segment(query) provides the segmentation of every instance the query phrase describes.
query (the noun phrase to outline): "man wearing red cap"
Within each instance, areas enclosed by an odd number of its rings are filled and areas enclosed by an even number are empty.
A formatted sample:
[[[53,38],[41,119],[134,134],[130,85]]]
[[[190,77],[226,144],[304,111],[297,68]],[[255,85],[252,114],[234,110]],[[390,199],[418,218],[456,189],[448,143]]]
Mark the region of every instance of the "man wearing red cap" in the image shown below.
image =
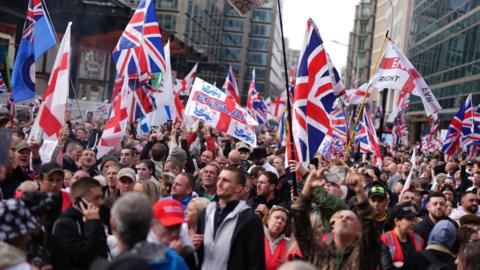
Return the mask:
[[[226,167],[220,172],[217,182],[217,200],[209,203],[207,207],[198,217],[198,222],[197,233],[203,235],[203,242],[200,246],[198,251],[201,269],[207,269],[211,270],[222,269],[265,269],[265,264],[263,238],[263,228],[260,219],[246,203],[244,200],[240,200],[240,196],[243,192],[246,181],[245,175],[237,168],[231,167]]]
[[[153,209],[153,221],[151,231],[147,239],[148,242],[158,243],[171,248],[177,253],[182,256],[190,263],[189,255],[190,255],[194,252],[193,245],[188,235],[188,229],[185,223],[184,226],[184,213],[182,203],[173,199],[163,199],[154,204]]]

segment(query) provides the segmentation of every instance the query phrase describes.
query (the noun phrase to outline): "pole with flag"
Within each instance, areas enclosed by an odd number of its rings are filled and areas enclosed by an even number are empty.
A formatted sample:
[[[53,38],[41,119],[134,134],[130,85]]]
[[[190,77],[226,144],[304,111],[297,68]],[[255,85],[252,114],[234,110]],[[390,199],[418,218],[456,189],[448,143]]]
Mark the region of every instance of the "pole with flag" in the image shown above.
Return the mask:
[[[344,160],[344,161],[348,159],[348,156],[352,141],[352,140],[355,136],[355,133],[356,127],[360,119],[363,114],[363,110],[366,102],[370,87],[370,83],[369,83],[366,90],[365,91],[364,97],[359,109],[355,123],[350,134],[345,153]],[[387,31],[383,40],[379,55],[377,57],[374,69],[372,74],[375,74],[378,68],[380,59],[382,57],[385,44],[389,38],[388,39],[388,35],[389,31]]]
[[[39,125],[43,130],[47,136],[58,139],[61,130],[65,122],[65,115],[66,105],[68,97],[70,64],[70,56],[71,52],[70,43],[71,22],[69,22],[61,43],[56,57],[48,85],[42,98],[43,102],[39,116]]]
[[[296,155],[293,135],[292,128],[292,111],[291,106],[293,102],[290,99],[291,97],[289,93],[289,84],[287,63],[285,43],[284,37],[283,22],[281,8],[281,4],[280,0],[277,0],[279,18],[282,41],[282,49],[284,62],[285,86],[285,90],[287,94],[286,97],[286,109],[287,115],[286,119],[285,119],[287,123],[285,124],[287,139],[287,143],[286,147],[290,149],[286,151],[291,153],[291,158],[298,161],[298,157]],[[292,181],[293,187],[293,191],[294,195],[297,195],[297,185],[296,180],[301,177],[297,172],[296,176],[290,175],[290,179],[294,179],[296,181]]]
[[[413,172],[416,168],[416,151],[415,147],[414,147],[410,162],[412,165],[412,166],[406,180],[403,188],[401,192],[400,198],[400,200],[403,195],[403,193],[409,190],[410,190],[412,176]]]

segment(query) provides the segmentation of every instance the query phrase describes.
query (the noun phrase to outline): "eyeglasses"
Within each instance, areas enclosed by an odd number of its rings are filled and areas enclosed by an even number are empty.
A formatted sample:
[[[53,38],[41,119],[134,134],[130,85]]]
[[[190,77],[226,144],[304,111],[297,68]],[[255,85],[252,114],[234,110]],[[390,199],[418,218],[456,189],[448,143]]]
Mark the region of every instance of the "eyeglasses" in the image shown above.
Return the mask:
[[[273,205],[269,212],[269,215],[273,212],[277,210],[283,211],[289,215],[289,210],[282,206],[278,205]]]

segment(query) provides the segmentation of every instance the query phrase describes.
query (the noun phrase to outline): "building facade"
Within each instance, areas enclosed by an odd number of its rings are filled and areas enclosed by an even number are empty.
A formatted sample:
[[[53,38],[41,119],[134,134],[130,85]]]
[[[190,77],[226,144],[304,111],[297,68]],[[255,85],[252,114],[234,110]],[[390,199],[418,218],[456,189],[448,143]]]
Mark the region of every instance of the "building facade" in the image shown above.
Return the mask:
[[[388,36],[397,46],[402,52],[406,53],[407,51],[411,28],[411,22],[414,3],[413,1],[390,0],[377,0],[376,14],[375,21],[372,51],[370,62],[371,64],[369,70],[370,74],[373,74],[375,68],[375,64],[382,53],[382,44],[385,38],[386,32],[389,31]],[[399,91],[379,89],[370,89],[373,102],[379,105],[385,104],[384,113],[386,119],[393,109],[399,96]]]
[[[477,106],[480,102],[480,1],[474,1],[416,0],[413,10],[411,34],[408,45],[408,56],[413,65],[415,65],[424,78],[442,107],[439,117],[442,129],[446,129],[454,115],[470,93],[473,93],[473,105]],[[409,111],[409,119],[414,126],[416,130],[426,129],[426,118],[423,106],[419,98],[412,96]]]
[[[377,0],[361,0],[359,4],[356,5],[355,14],[354,25],[353,29],[350,33],[348,48],[347,62],[345,75],[345,84],[346,88],[355,88],[368,81],[370,76],[369,68],[371,65],[371,57],[375,24],[376,4]]]

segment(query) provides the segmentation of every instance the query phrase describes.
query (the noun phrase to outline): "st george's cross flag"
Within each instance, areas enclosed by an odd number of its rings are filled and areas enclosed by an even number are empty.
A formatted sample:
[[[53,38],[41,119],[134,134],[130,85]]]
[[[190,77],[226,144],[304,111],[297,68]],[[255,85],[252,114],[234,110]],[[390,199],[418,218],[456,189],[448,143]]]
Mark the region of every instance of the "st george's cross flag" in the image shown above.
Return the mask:
[[[251,125],[254,121],[249,115],[246,110],[236,103],[232,97],[226,95],[224,92],[210,84],[198,78],[196,78],[192,88],[192,93],[191,93],[185,109],[185,115],[193,117],[204,121],[219,131],[232,136],[252,146],[256,146],[257,140],[255,130]]]
[[[29,0],[27,13],[23,31],[20,43],[13,68],[11,81],[12,87],[12,97],[15,102],[19,102],[31,98],[35,97],[35,62],[50,48],[57,44],[57,41],[52,27],[47,17],[46,10],[42,0]]]
[[[61,129],[65,124],[65,116],[66,108],[69,92],[69,80],[71,48],[70,43],[71,22],[69,22],[58,51],[46,90],[42,98],[43,102],[41,108],[39,119],[39,125],[48,137],[59,138]]]
[[[117,97],[113,102],[112,110],[110,116],[105,125],[104,130],[97,146],[97,159],[99,159],[108,153],[112,149],[116,146],[121,143],[125,135],[126,128],[128,123],[128,115],[127,106],[129,92],[128,94],[128,85],[123,85]],[[125,81],[124,84],[128,84]]]
[[[385,88],[399,90],[420,97],[425,108],[425,110],[428,116],[432,115],[441,110],[441,107],[433,94],[433,93],[423,78],[407,58],[394,43],[389,41],[377,71],[372,78],[369,85],[373,88],[380,89]]]

